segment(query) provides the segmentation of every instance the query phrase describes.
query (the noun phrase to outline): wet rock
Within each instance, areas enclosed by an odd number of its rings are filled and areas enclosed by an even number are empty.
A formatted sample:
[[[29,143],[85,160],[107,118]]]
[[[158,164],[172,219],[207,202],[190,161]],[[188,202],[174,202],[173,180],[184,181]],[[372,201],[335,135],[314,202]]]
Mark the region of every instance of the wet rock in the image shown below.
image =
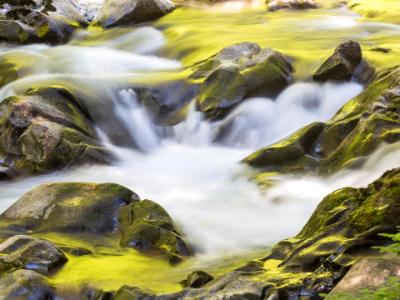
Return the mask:
[[[52,232],[70,234],[77,234],[91,236],[95,241],[95,245],[104,245],[108,242],[102,238],[108,237],[123,247],[130,247],[150,255],[162,255],[172,263],[179,262],[185,257],[191,255],[190,247],[186,243],[169,214],[159,205],[149,200],[140,201],[139,197],[132,191],[117,184],[67,183],[43,184],[24,195],[1,215],[2,228],[9,228],[8,232],[14,230],[23,230],[35,233]]]
[[[88,286],[83,288],[80,294],[80,298],[78,299],[85,300],[111,300],[113,295],[111,292],[105,292],[101,290]]]
[[[314,9],[318,7],[314,0],[267,0],[267,6],[269,11],[275,11],[283,9]]]
[[[40,300],[51,300],[56,298],[55,295],[54,290],[50,284],[47,281],[45,277],[35,272],[28,270],[17,270],[0,278],[0,299],[10,299],[33,300],[31,299]]]
[[[87,20],[81,14],[77,6],[71,1],[51,0],[53,1],[26,1],[22,2],[16,1],[1,1],[0,6],[3,8],[2,13],[2,17],[0,21],[0,38],[10,42],[26,43],[45,42],[55,44],[67,42],[74,30],[82,25],[87,25]]]
[[[191,255],[191,249],[184,241],[172,219],[169,215],[161,206],[154,202],[149,200],[142,200],[144,201],[135,202],[123,208],[121,214],[121,246],[134,248],[143,252],[159,254],[166,254],[169,260],[173,263],[181,261],[183,257]]]
[[[344,278],[339,282],[331,293],[330,293],[328,298],[337,294],[346,293],[356,293],[363,289],[375,289],[385,285],[389,278],[395,276],[400,277],[400,262],[394,258],[378,258],[372,257],[362,259],[353,265]]]
[[[264,96],[273,97],[280,93],[291,81],[291,77],[293,69],[287,58],[278,52],[270,49],[261,49],[257,44],[251,43],[242,43],[224,49],[212,57],[193,66],[193,71],[192,78],[197,79],[205,78],[200,85],[197,101],[197,107],[208,119],[219,119],[223,117],[232,109],[247,97],[258,96]]]
[[[374,73],[374,69],[363,60],[361,47],[358,42],[348,41],[338,46],[332,56],[330,56],[314,74],[313,77],[315,81],[323,82],[328,81],[347,81],[354,79],[362,83],[367,83]]]
[[[155,123],[159,125],[173,126],[183,121],[186,116],[187,108],[190,102],[195,98],[197,89],[194,84],[190,84],[184,81],[177,81],[173,82],[170,82],[155,86],[146,86],[134,88],[140,101],[148,110],[152,116]]]
[[[52,272],[62,265],[67,262],[67,259],[63,252],[55,245],[48,241],[33,237],[24,235],[18,235],[10,238],[0,244],[0,273],[4,273],[13,269],[20,268],[31,270],[44,274],[48,274]]]
[[[96,26],[101,26],[106,28],[115,26],[130,25],[145,22],[152,21],[174,10],[176,5],[170,0],[105,0],[105,1],[98,14],[95,18],[92,24]]]
[[[203,287],[214,279],[214,277],[207,273],[203,271],[195,271],[190,274],[189,274],[187,278],[181,282],[184,287],[197,288]]]
[[[70,166],[75,164],[94,163],[106,163],[111,161],[111,155],[101,145],[93,128],[93,124],[80,102],[68,90],[59,88],[47,88],[45,89],[33,89],[28,91],[23,95],[9,97],[0,103],[0,147],[6,155],[4,165],[15,170],[15,173],[27,173],[44,172]]]
[[[118,219],[121,208],[135,201],[139,201],[139,197],[134,193],[128,189],[116,184],[65,183],[55,183],[42,185],[28,192],[2,214],[2,218],[20,224],[36,232],[76,232],[99,233],[110,233],[118,230]]]
[[[260,170],[283,172],[297,171],[302,172],[317,172],[322,174],[333,173],[346,168],[356,168],[363,164],[366,156],[371,154],[381,145],[395,143],[400,140],[399,129],[400,82],[399,78],[400,68],[396,67],[384,72],[361,94],[347,103],[332,119],[324,124],[317,126],[316,134],[311,134],[304,138],[304,134],[315,125],[310,125],[300,130],[294,134],[273,145],[264,148],[252,154],[243,161]]]

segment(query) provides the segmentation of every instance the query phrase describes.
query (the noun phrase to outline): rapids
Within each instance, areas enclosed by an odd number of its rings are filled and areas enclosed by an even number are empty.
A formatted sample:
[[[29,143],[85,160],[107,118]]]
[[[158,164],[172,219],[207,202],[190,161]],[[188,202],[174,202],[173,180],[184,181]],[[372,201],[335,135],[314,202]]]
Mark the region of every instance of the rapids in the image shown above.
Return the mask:
[[[65,85],[78,92],[95,116],[100,135],[119,160],[112,166],[88,166],[0,184],[0,211],[4,211],[24,193],[41,183],[67,181],[112,182],[121,184],[135,191],[143,198],[149,198],[164,206],[184,232],[199,253],[197,259],[205,263],[209,258],[246,253],[270,246],[274,243],[297,233],[305,223],[321,199],[330,192],[345,186],[363,186],[377,178],[387,169],[400,165],[399,145],[384,146],[369,158],[362,169],[342,172],[330,178],[282,176],[273,178],[275,185],[265,192],[248,180],[249,170],[238,162],[255,150],[277,141],[310,122],[329,120],[342,105],[362,91],[363,87],[353,82],[338,84],[318,84],[305,81],[314,70],[342,39],[355,38],[365,44],[395,36],[400,37],[400,25],[366,22],[354,13],[342,8],[328,8],[311,13],[297,12],[292,15],[282,12],[267,17],[257,1],[250,1],[250,7],[230,6],[226,3],[211,10],[180,8],[158,21],[155,26],[104,31],[92,30],[77,32],[71,42],[62,46],[35,45],[12,47],[5,45],[0,46],[0,58],[17,61],[22,54],[28,58],[21,62],[24,77],[0,89],[1,99],[33,86],[45,83]],[[138,83],[149,82],[154,83],[183,78],[187,66],[211,55],[225,46],[249,40],[273,48],[293,57],[299,81],[291,85],[275,99],[259,98],[248,99],[229,114],[224,120],[212,123],[205,121],[192,105],[185,121],[175,126],[167,127],[154,125],[145,107],[140,105],[131,87]],[[122,148],[111,143],[109,137],[110,127],[132,141]],[[97,9],[100,1],[95,0],[85,8],[90,15]],[[382,57],[367,51],[368,58],[382,63]],[[223,138],[218,136],[224,128]]]

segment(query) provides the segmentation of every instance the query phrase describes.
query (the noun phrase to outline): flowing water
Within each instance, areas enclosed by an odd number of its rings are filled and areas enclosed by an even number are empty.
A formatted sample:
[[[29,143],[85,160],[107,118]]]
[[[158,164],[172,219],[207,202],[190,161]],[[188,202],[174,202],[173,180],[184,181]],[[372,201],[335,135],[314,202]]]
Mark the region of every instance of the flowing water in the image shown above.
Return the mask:
[[[278,241],[296,234],[305,223],[321,199],[330,192],[345,186],[364,186],[381,175],[384,171],[400,164],[399,145],[384,146],[369,158],[362,169],[343,172],[329,178],[282,176],[274,178],[276,185],[265,192],[247,179],[249,170],[238,162],[255,150],[275,142],[311,122],[329,120],[342,105],[362,91],[363,87],[353,82],[338,84],[320,84],[305,82],[312,72],[330,53],[335,46],[345,39],[356,39],[367,45],[386,41],[388,37],[400,39],[400,27],[396,25],[366,22],[357,15],[344,8],[331,7],[313,12],[278,12],[274,15],[266,14],[259,1],[249,1],[247,7],[240,1],[208,9],[180,8],[151,26],[103,31],[91,30],[78,32],[68,45],[54,47],[35,45],[14,47],[2,45],[0,57],[19,62],[24,77],[0,89],[0,98],[15,94],[35,85],[65,85],[78,93],[96,118],[98,129],[103,141],[120,160],[111,166],[88,166],[1,184],[0,211],[4,211],[24,193],[41,183],[65,181],[112,182],[121,184],[135,191],[143,198],[152,199],[165,207],[182,229],[198,253],[194,265],[202,267],[210,265],[210,261],[225,258],[227,265],[234,265],[228,258],[236,255],[255,257],[260,249],[266,249]],[[210,123],[190,105],[186,119],[178,125],[167,127],[154,124],[146,108],[140,104],[132,87],[144,83],[156,84],[184,78],[186,66],[211,55],[225,46],[244,41],[253,41],[281,51],[292,58],[297,70],[296,76],[298,80],[274,99],[260,98],[248,99],[221,121]],[[137,285],[163,291],[175,290],[178,286],[169,284],[178,280],[190,267],[184,265],[172,275],[170,267],[159,262],[154,275],[154,262],[124,253],[122,262],[119,257],[97,260],[94,256],[89,263],[72,260],[54,280],[68,284],[95,280],[111,289],[132,281]],[[123,147],[112,144],[110,134],[118,130],[127,142]],[[383,65],[389,65],[393,62],[375,53],[367,52],[368,58]],[[83,271],[101,265],[104,271]],[[94,1],[88,11],[93,12],[98,1]],[[136,264],[135,270],[125,268],[130,264]]]

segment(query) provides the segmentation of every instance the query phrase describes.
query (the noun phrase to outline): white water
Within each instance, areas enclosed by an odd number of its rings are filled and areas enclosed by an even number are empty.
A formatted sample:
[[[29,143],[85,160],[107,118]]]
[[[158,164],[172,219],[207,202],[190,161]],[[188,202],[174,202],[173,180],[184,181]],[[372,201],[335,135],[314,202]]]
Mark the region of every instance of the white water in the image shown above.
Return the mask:
[[[60,47],[34,46],[21,47],[17,50],[39,58],[26,71],[25,77],[3,88],[0,92],[1,98],[18,92],[36,82],[58,80],[71,83],[89,95],[96,95],[95,105],[102,109],[102,100],[112,104],[113,111],[102,111],[122,123],[125,135],[131,138],[142,152],[109,146],[121,160],[113,166],[92,166],[40,176],[1,185],[0,210],[4,210],[27,191],[41,183],[65,181],[115,182],[132,189],[143,198],[149,198],[163,205],[173,217],[200,253],[207,255],[216,255],[268,246],[299,231],[323,196],[340,187],[347,186],[362,186],[380,176],[383,171],[399,164],[398,145],[390,146],[370,158],[363,170],[340,174],[333,178],[297,178],[285,177],[275,178],[277,185],[266,193],[261,193],[259,189],[244,176],[245,167],[237,163],[255,149],[276,141],[310,122],[327,120],[346,102],[360,92],[362,87],[354,83],[335,85],[330,84],[296,83],[284,91],[277,99],[257,98],[247,100],[237,108],[223,121],[212,123],[203,120],[201,114],[192,109],[185,122],[168,129],[153,125],[146,111],[138,102],[135,93],[129,89],[120,89],[118,85],[128,77],[141,77],[144,73],[180,69],[179,62],[158,57],[154,54],[165,43],[162,34],[154,29],[145,27],[133,32],[123,32],[99,45],[85,46],[85,33],[78,35],[74,43]],[[8,55],[11,50],[5,49],[2,55]]]

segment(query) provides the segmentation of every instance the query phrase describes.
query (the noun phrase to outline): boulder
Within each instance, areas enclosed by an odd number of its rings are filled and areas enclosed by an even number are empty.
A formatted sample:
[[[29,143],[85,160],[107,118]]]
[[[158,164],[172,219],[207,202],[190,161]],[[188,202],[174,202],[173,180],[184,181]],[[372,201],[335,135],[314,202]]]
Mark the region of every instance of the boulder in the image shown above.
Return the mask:
[[[347,274],[340,281],[329,295],[328,300],[331,296],[345,294],[349,295],[350,294],[357,295],[357,293],[364,289],[369,289],[374,290],[385,285],[391,277],[400,277],[400,262],[394,258],[369,257],[362,259],[353,265]]]
[[[259,96],[273,97],[280,93],[291,82],[293,69],[287,58],[278,52],[271,49],[261,49],[257,44],[251,43],[241,43],[224,49],[208,59],[197,64],[192,67],[193,72],[191,76],[194,79],[201,79],[203,80],[199,87],[199,91],[197,101],[197,106],[200,111],[204,113],[207,118],[215,120],[223,117],[238,104],[248,97]]]
[[[314,9],[318,7],[314,0],[267,0],[267,6],[269,11],[275,11],[283,9]]]
[[[105,1],[98,14],[93,21],[93,26],[101,26],[105,28],[114,27],[112,26],[130,25],[145,22],[152,21],[167,14],[175,9],[175,4],[169,0],[105,0]]]
[[[45,277],[33,271],[27,270],[16,270],[0,278],[0,299],[36,300],[51,300],[56,299],[55,293],[53,288],[47,281]]]
[[[188,275],[188,277],[180,283],[185,287],[194,288],[199,288],[204,286],[208,283],[215,279],[214,278],[214,277],[207,273],[203,271],[199,270],[200,271],[195,271]]]
[[[28,90],[25,94],[7,98],[0,103],[0,148],[4,158],[3,165],[14,169],[16,173],[25,173],[44,172],[64,168],[75,164],[90,163],[107,163],[111,161],[111,155],[100,143],[95,132],[93,123],[79,100],[66,89],[55,88],[35,89]]]
[[[313,75],[313,79],[320,82],[333,81],[348,81],[352,79],[364,84],[369,83],[374,74],[374,69],[365,61],[363,59],[361,47],[359,43],[352,41],[347,41],[338,46],[333,53],[318,69]]]
[[[149,200],[140,201],[139,197],[132,191],[122,186],[115,184],[68,183],[43,184],[25,194],[2,214],[0,218],[4,228],[8,229],[7,233],[14,230],[20,232],[27,231],[38,234],[51,232],[69,234],[77,234],[94,237],[95,245],[106,245],[107,241],[103,242],[103,238],[107,237],[124,247],[129,247],[150,255],[163,255],[172,263],[180,261],[183,257],[191,255],[191,250],[184,240],[172,219],[164,209],[156,203]]]
[[[381,145],[394,143],[400,140],[399,128],[400,82],[400,66],[385,71],[361,94],[344,105],[334,117],[324,124],[320,123],[312,124],[275,144],[265,147],[245,158],[243,162],[262,171],[293,172],[291,171],[306,172],[310,171],[324,174],[330,174],[346,168],[359,167],[368,155],[372,154]]]
[[[38,272],[44,274],[49,274],[65,263],[67,259],[63,252],[55,245],[48,241],[33,237],[24,235],[18,235],[10,238],[0,244],[0,273],[4,273],[13,269],[26,269]]]

